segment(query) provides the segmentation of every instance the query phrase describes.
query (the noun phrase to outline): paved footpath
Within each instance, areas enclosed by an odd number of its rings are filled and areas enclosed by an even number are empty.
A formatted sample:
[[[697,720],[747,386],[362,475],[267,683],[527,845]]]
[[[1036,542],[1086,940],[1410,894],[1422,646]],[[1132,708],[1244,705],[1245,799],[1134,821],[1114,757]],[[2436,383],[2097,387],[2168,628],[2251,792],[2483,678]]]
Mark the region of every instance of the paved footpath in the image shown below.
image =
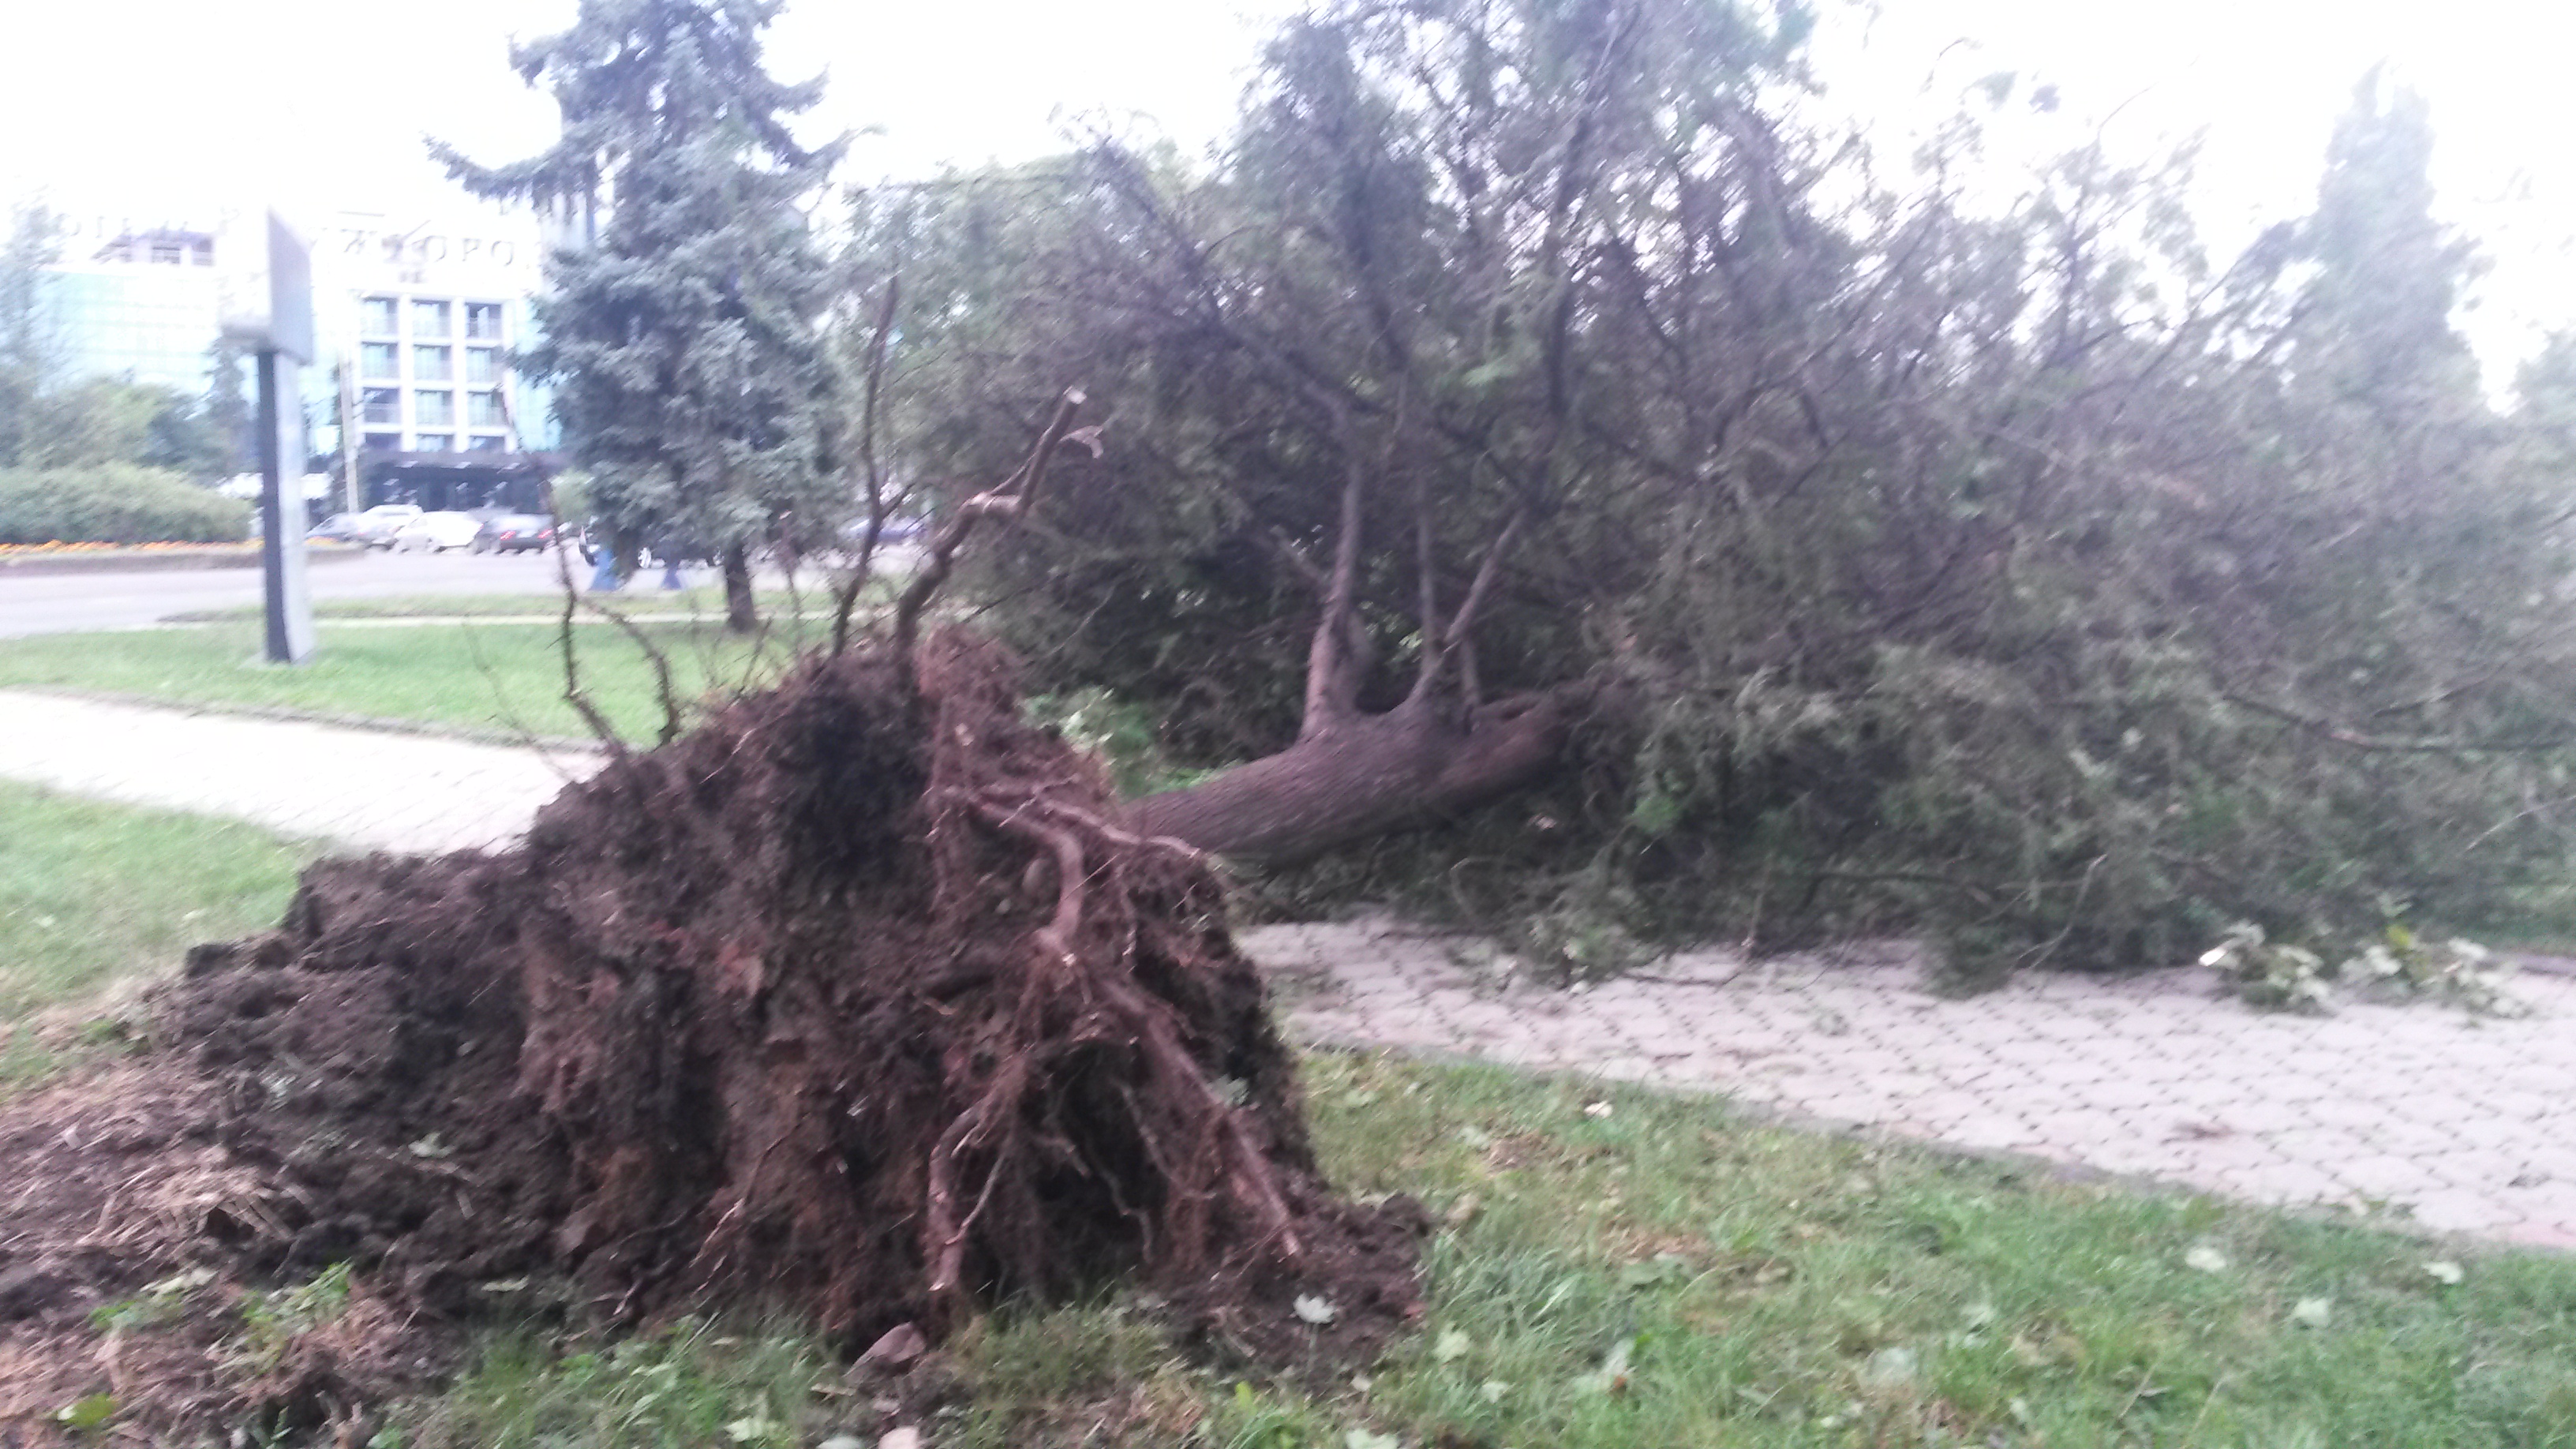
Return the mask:
[[[1265,927],[1243,933],[1244,948],[1291,991],[1290,1029],[1307,1041],[1427,1052],[1723,1094],[1796,1117],[2159,1179],[2262,1203],[2403,1208],[2424,1226],[2576,1250],[2576,977],[2523,973],[2510,988],[2534,1013],[2521,1019],[2477,1019],[2438,1005],[2349,1005],[2323,1019],[2259,1013],[2223,996],[2198,968],[2105,979],[2045,974],[1966,1001],[1934,998],[1908,948],[1891,944],[1750,965],[1725,951],[1683,954],[1633,977],[1570,992],[1511,984],[1477,943],[1383,924]],[[509,840],[562,781],[595,767],[595,759],[431,738],[0,692],[0,775],[100,797],[247,818],[283,831],[367,848],[437,850]]]
[[[245,819],[285,834],[372,850],[443,851],[503,843],[524,832],[534,812],[568,780],[597,767],[597,757],[285,720],[104,703],[26,691],[0,690],[0,776],[94,797]]]

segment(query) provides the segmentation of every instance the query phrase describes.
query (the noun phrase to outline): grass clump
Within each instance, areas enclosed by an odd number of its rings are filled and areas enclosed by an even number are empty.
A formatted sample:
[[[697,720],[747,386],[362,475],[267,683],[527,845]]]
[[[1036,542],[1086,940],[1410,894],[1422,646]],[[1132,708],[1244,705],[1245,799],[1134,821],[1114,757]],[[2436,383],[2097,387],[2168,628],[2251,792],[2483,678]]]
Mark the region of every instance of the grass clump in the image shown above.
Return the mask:
[[[246,935],[276,922],[308,850],[246,825],[168,812],[79,800],[31,786],[0,781],[0,1039],[0,1085],[41,1075],[87,1047],[104,1046],[118,1034],[107,1027],[59,1033],[60,1042],[39,1042],[35,1018],[98,1002],[117,981],[146,978],[172,970],[191,943]]]
[[[504,1334],[488,1342],[475,1366],[442,1395],[398,1413],[374,1439],[380,1449],[682,1449],[700,1445],[742,1449],[799,1449],[818,1422],[816,1387],[830,1376],[830,1359],[810,1337],[776,1326],[729,1327],[707,1319],[687,1318],[618,1342],[560,1351],[536,1334]]]
[[[192,704],[253,706],[420,722],[535,736],[586,737],[590,731],[563,697],[562,661],[555,627],[535,624],[452,625],[397,629],[323,628],[312,660],[291,670],[261,664],[259,627],[245,623],[182,629],[46,636],[0,641],[0,687],[54,687]],[[813,643],[829,622],[788,622],[748,639],[727,634],[716,624],[642,626],[671,664],[675,692],[684,704],[766,681],[786,665],[800,643]],[[614,628],[593,626],[578,633],[583,686],[621,736],[649,742],[662,718],[657,682],[645,652]]]
[[[551,618],[561,613],[562,593],[547,591],[441,595],[434,594],[319,600],[312,607],[317,620],[445,618]],[[667,591],[654,587],[651,575],[607,595],[581,594],[586,604],[594,599],[629,615],[683,614],[721,623],[726,605],[720,583]],[[784,590],[759,590],[754,597],[763,618],[777,623],[802,618],[828,622],[833,600],[828,588],[810,586],[794,594]],[[181,611],[163,617],[167,623],[216,623],[262,619],[262,605]],[[577,615],[577,621],[605,623],[602,616],[586,607]],[[880,584],[865,596],[880,601],[888,591]]]

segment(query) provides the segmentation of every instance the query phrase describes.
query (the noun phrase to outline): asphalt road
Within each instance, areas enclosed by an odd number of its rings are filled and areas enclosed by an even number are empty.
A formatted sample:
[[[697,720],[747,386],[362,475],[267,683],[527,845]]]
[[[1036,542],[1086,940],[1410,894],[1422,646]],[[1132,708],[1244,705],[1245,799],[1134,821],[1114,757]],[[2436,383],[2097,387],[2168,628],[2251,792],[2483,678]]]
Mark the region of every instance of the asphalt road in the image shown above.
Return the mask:
[[[178,612],[259,604],[262,597],[262,573],[256,568],[48,574],[25,577],[0,576],[0,637],[145,626]],[[475,555],[456,551],[448,554],[380,553],[312,565],[307,574],[316,600],[416,595],[546,592],[557,586],[556,566],[550,554]]]

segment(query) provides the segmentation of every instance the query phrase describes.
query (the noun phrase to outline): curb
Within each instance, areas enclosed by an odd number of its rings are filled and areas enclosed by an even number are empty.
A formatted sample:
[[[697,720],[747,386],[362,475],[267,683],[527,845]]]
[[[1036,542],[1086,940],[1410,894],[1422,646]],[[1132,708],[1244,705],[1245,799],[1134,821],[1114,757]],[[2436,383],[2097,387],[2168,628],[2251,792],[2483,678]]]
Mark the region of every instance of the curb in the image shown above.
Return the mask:
[[[212,548],[70,554],[30,554],[0,559],[0,577],[120,572],[159,572],[224,569],[255,569],[262,565],[261,553],[256,547],[220,546]],[[307,564],[342,560],[362,556],[365,550],[307,547]]]

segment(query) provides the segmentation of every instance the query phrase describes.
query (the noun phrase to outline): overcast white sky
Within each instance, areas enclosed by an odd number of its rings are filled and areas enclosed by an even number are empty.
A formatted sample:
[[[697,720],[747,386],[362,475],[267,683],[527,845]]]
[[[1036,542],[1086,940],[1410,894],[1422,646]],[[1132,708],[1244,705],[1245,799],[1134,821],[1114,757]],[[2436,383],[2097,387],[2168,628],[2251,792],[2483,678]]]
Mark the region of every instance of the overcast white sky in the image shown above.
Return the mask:
[[[1885,0],[1834,16],[1818,52],[1822,78],[1845,105],[1895,124],[1952,101],[1977,77],[2005,68],[2058,85],[2067,107],[2039,140],[2073,138],[2106,118],[2113,149],[2141,154],[2197,130],[2207,136],[2198,206],[2213,240],[2234,241],[2309,204],[2329,128],[2361,72],[2381,60],[2432,100],[2441,211],[2486,247],[2495,264],[2468,325],[2492,363],[2519,355],[2540,332],[2576,320],[2576,148],[2569,145],[2576,5],[2525,0]],[[415,6],[344,0],[131,0],[102,4],[16,3],[0,29],[0,199],[42,191],[72,205],[188,214],[222,202],[273,198],[303,216],[348,206],[403,212],[440,193],[418,138],[432,132],[497,161],[536,150],[552,133],[552,104],[522,88],[505,67],[507,41],[563,27],[575,0],[443,0]],[[1141,120],[1195,147],[1223,128],[1263,32],[1292,0],[958,0],[885,6],[858,0],[801,0],[772,33],[773,69],[792,77],[827,70],[832,86],[816,130],[877,128],[854,147],[851,178],[1029,156],[1053,147],[1069,114]]]

